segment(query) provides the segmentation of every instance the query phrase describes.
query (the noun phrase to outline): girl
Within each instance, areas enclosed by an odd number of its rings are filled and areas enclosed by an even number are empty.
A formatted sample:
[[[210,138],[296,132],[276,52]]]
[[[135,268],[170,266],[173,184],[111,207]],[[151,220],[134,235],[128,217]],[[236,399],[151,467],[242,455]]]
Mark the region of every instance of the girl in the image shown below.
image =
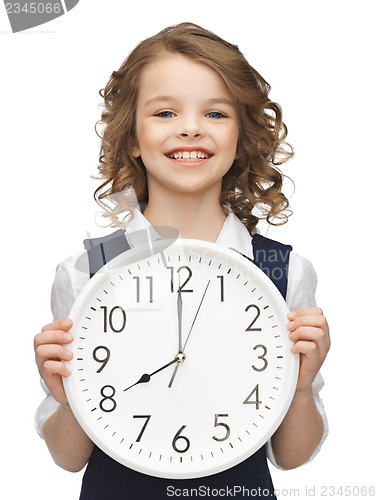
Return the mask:
[[[175,227],[181,237],[206,240],[231,247],[251,258],[253,239],[258,221],[263,218],[274,224],[286,222],[288,202],[282,191],[282,175],[276,167],[291,157],[293,153],[284,141],[287,134],[280,107],[268,98],[270,86],[247,62],[237,47],[194,24],[182,23],[141,42],[112,76],[102,94],[105,104],[102,119],[104,126],[99,169],[103,182],[94,194],[114,225],[122,225],[127,231],[143,229],[151,225]],[[327,322],[321,310],[315,307],[314,292],[317,278],[309,262],[291,252],[289,263],[287,299],[289,307],[288,328],[294,344],[293,351],[301,354],[299,378],[294,398],[288,413],[269,443],[242,464],[215,476],[182,482],[155,478],[135,472],[115,462],[94,446],[76,421],[65,396],[62,381],[70,373],[62,362],[71,358],[64,345],[71,342],[71,321],[66,318],[75,299],[90,277],[77,271],[74,256],[58,266],[52,294],[54,322],[45,326],[35,338],[36,361],[48,395],[36,414],[37,427],[57,464],[70,471],[79,471],[89,462],[84,478],[80,499],[102,499],[167,498],[169,486],[193,488],[202,485],[215,488],[240,485],[251,490],[267,490],[274,497],[266,456],[279,468],[286,469],[297,467],[314,457],[327,435],[326,417],[318,393],[323,384],[319,371],[330,346]],[[126,204],[121,193],[133,189],[142,211]],[[108,202],[109,194],[116,206],[112,208]]]

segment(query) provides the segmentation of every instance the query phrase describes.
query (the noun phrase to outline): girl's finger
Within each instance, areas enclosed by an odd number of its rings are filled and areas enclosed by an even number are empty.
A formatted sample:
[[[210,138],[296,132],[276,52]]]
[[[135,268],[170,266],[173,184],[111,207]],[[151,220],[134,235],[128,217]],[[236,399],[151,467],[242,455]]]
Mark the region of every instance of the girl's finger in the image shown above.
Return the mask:
[[[37,357],[42,361],[42,364],[45,360],[52,359],[58,359],[68,361],[72,359],[73,353],[64,347],[56,344],[45,344],[37,347],[36,352]]]
[[[289,334],[289,338],[295,342],[302,340],[311,341],[315,343],[320,347],[325,348],[328,344],[328,337],[324,331],[320,328],[308,326],[301,326],[296,329]]]
[[[313,315],[323,315],[323,311],[321,308],[315,307],[313,308],[307,308],[299,309],[292,311],[288,312],[288,317],[292,317],[292,318],[300,316]]]
[[[296,354],[300,353],[308,357],[308,358],[315,359],[319,361],[321,360],[323,356],[321,356],[320,352],[317,346],[314,342],[301,340],[297,342],[292,346],[291,351]]]
[[[67,331],[71,328],[73,323],[71,319],[67,318],[63,318],[65,319],[58,320],[54,322],[48,324],[43,327],[41,331],[44,332],[51,330],[62,330]]]
[[[67,344],[73,341],[73,337],[70,332],[59,330],[49,330],[38,334],[34,338],[34,349],[36,349],[40,346],[46,344]]]
[[[289,322],[287,326],[288,330],[292,332],[293,331],[302,326],[316,327],[321,329],[326,332],[328,332],[328,328],[327,321],[325,317],[321,315],[303,315],[301,316],[299,315],[294,317],[294,319]]]
[[[50,360],[45,361],[42,367],[43,380],[44,379],[45,379],[47,375],[52,376],[57,375],[63,377],[67,377],[69,376],[71,372],[63,362],[49,359]]]

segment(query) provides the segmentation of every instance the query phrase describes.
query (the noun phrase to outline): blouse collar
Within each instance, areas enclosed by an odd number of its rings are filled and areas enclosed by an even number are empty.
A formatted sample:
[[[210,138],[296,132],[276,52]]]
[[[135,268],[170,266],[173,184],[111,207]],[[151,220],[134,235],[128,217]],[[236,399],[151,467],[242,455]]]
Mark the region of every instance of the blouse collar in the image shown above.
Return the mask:
[[[252,243],[250,235],[247,229],[244,225],[233,212],[230,212],[226,218],[216,241],[216,244],[230,248],[244,255],[250,259],[253,259]],[[148,234],[152,241],[160,238],[160,236],[143,214],[139,210],[135,210],[132,221],[126,226],[126,233],[129,240],[133,241],[132,233],[137,231],[148,230]]]

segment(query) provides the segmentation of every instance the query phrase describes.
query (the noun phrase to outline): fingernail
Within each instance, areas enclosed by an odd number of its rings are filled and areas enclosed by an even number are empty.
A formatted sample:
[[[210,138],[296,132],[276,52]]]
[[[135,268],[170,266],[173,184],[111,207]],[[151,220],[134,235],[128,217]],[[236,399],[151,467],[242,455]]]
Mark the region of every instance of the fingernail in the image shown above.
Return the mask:
[[[70,333],[65,333],[64,335],[64,339],[67,340],[71,340],[73,339],[73,335]]]

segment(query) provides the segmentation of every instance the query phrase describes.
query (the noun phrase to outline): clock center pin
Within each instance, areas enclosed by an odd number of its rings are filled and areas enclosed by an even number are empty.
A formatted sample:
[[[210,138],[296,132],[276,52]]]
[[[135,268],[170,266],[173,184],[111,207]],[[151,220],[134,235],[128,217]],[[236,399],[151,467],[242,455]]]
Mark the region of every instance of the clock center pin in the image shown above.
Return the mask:
[[[183,363],[185,360],[186,359],[186,355],[184,353],[180,352],[178,353],[173,357],[178,360],[176,361],[179,363]]]

